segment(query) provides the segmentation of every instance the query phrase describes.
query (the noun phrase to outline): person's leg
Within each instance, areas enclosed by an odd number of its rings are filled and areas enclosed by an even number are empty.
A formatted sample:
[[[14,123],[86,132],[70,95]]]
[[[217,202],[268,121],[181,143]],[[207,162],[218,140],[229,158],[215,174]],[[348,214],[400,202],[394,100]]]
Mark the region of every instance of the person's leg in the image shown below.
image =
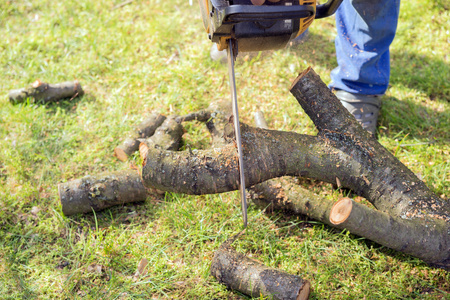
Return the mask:
[[[335,42],[338,67],[332,71],[331,76],[332,82],[329,87],[352,93],[371,95],[383,95],[388,87],[390,74],[389,47],[394,38],[397,26],[400,4],[400,0],[386,0],[382,1],[362,0],[344,0],[336,13],[337,36]]]
[[[381,102],[377,95],[383,95],[388,88],[390,74],[389,47],[394,38],[397,26],[400,4],[400,0],[385,0],[381,1],[359,0],[344,0],[336,13],[337,36],[335,41],[338,66],[331,73],[331,79],[330,88],[338,90],[337,95],[350,112],[360,121],[365,128],[374,133],[376,126],[376,121]]]

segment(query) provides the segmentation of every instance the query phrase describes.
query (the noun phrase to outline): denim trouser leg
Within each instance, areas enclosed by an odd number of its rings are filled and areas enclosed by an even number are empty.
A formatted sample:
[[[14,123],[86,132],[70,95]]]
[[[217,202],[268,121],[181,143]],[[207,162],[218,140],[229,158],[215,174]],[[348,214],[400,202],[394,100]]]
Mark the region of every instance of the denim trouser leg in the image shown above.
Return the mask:
[[[332,71],[330,88],[338,89],[353,93],[371,95],[384,94],[389,84],[390,64],[389,47],[394,38],[399,14],[400,0],[344,0],[336,13],[337,36],[335,42],[338,66]]]

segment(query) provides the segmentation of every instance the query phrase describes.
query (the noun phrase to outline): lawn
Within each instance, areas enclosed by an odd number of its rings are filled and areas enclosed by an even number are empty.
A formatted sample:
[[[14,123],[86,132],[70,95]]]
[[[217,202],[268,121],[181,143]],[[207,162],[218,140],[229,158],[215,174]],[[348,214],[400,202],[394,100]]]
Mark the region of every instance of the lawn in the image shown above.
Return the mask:
[[[209,274],[211,259],[221,243],[242,229],[239,192],[202,196],[188,196],[181,194],[150,195],[145,203],[116,207],[100,212],[67,217],[62,213],[57,190],[58,183],[101,172],[126,169],[143,163],[137,154],[124,164],[113,157],[113,149],[151,112],[181,115],[204,108],[212,101],[230,98],[226,66],[209,59],[210,42],[205,34],[197,1],[176,0],[135,0],[121,7],[122,0],[0,1],[0,96],[0,299],[241,299],[246,297],[226,289]],[[235,244],[237,250],[268,265],[308,279],[313,289],[310,299],[450,299],[450,274],[443,270],[431,268],[421,261],[341,230],[337,230],[310,219],[265,212],[250,203],[248,232]],[[412,0],[402,2],[398,32],[391,49],[391,85],[384,99],[379,124],[378,140],[443,199],[450,198],[450,7],[447,1]],[[330,71],[336,66],[333,38],[336,32],[333,17],[314,22],[305,43],[281,50],[251,54],[241,53],[235,63],[241,121],[252,125],[254,111],[263,110],[270,128],[315,135],[315,127],[287,89],[298,73],[310,65],[328,83]],[[87,94],[81,97],[46,105],[35,103],[12,105],[7,98],[9,90],[28,86],[37,79],[51,84],[78,79]],[[197,122],[185,125],[183,145],[192,149],[208,147],[209,139],[205,129]],[[345,192],[337,191],[329,184],[304,180],[305,184],[327,198],[337,200]],[[144,258],[149,261],[146,276],[134,276],[139,262]]]

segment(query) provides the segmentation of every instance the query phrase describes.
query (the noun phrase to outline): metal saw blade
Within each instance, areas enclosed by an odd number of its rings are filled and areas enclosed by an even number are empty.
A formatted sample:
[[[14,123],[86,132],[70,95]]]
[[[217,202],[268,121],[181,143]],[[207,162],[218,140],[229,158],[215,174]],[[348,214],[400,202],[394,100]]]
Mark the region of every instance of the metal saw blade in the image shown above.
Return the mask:
[[[241,206],[243,218],[244,227],[247,227],[247,210],[246,193],[245,184],[244,167],[243,156],[242,141],[240,132],[240,128],[237,97],[235,79],[234,64],[235,58],[234,51],[235,47],[234,42],[231,38],[228,44],[227,55],[228,65],[229,81],[231,92],[233,117],[235,134],[237,147],[238,149],[239,165],[240,183],[239,187],[241,200]]]

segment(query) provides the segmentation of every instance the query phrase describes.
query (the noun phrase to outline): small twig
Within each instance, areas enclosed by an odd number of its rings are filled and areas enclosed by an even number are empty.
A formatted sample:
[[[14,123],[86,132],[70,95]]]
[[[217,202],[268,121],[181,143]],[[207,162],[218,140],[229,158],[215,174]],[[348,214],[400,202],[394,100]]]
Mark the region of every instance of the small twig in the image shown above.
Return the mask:
[[[403,147],[417,146],[422,145],[430,145],[436,143],[436,141],[430,141],[428,142],[422,142],[410,144],[401,144],[398,146]]]
[[[74,96],[73,95],[69,101],[71,101],[78,96],[79,93],[77,91],[76,94]]]
[[[127,0],[129,1],[125,1],[113,7],[112,10],[114,10],[122,7],[132,3],[134,0]]]
[[[176,57],[177,55],[178,54],[174,53],[170,56],[170,58],[166,60],[166,64],[170,64]]]

